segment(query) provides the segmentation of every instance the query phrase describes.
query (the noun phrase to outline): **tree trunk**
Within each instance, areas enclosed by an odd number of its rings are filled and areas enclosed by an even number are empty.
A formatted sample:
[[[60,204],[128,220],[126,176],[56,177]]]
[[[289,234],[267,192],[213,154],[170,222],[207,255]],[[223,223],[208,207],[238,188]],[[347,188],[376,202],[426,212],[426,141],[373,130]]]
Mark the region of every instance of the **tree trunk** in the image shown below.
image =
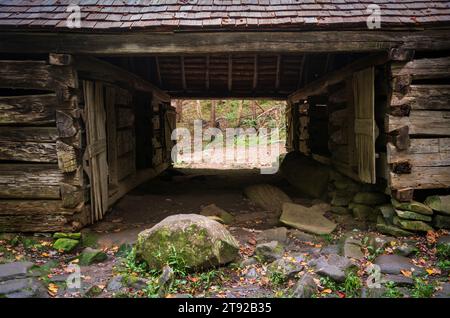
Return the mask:
[[[216,100],[212,100],[211,103],[210,121],[210,127],[215,127],[216,119],[216,108],[217,102]]]
[[[198,119],[202,119],[202,110],[200,100],[196,100],[196,110]]]

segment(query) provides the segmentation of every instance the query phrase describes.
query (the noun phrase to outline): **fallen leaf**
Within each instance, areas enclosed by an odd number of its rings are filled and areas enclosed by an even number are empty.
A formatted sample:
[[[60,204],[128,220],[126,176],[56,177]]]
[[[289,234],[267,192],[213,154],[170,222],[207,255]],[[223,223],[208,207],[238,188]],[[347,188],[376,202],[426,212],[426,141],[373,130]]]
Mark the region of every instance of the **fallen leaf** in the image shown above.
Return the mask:
[[[410,278],[412,276],[412,272],[410,271],[405,270],[401,270],[401,274],[406,277]]]
[[[439,269],[433,268],[429,268],[425,270],[427,271],[426,272],[430,275],[437,275],[441,274],[441,271]]]
[[[49,254],[45,252],[44,252],[40,255],[43,257],[50,257],[50,254]]]
[[[52,283],[51,282],[48,286],[48,294],[53,297],[55,297],[58,291],[58,286],[56,284]]]
[[[324,294],[328,294],[332,293],[332,290],[330,289],[325,289],[320,293]]]

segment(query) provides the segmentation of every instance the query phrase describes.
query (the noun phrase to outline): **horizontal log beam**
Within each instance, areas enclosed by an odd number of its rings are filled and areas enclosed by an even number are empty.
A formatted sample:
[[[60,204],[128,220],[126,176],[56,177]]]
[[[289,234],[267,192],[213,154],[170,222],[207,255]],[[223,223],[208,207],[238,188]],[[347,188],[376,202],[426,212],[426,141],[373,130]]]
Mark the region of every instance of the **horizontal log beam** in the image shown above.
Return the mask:
[[[339,31],[277,32],[200,32],[156,33],[157,32],[111,33],[96,34],[92,33],[70,33],[6,32],[0,33],[0,52],[28,52],[41,53],[56,52],[76,54],[122,55],[127,54],[172,54],[207,53],[260,52],[274,53],[279,52],[293,53],[304,52],[344,52],[353,51],[368,52],[380,51],[395,47],[415,48],[428,50],[450,48],[450,41],[448,37],[448,30],[436,30],[414,31]]]
[[[55,122],[55,110],[58,106],[58,102],[56,94],[46,94],[42,95],[18,96],[0,97],[0,124],[47,124]]]
[[[54,127],[12,127],[6,126],[4,127],[0,127],[0,141],[25,142],[55,142],[58,138],[58,130]]]
[[[387,143],[387,156],[389,164],[393,164],[405,162],[408,162],[414,166],[422,167],[445,166],[450,166],[450,138],[436,138],[432,139],[410,139],[410,147],[406,150],[400,151],[391,143]]]
[[[59,170],[57,165],[39,164],[30,165],[28,164],[0,164],[0,198],[21,199],[60,199],[60,183],[64,181],[64,174]]]
[[[382,53],[374,54],[357,60],[337,70],[331,72],[314,81],[293,93],[288,97],[292,102],[296,102],[307,99],[308,97],[324,93],[327,91],[328,87],[343,81],[355,72],[366,68],[370,66],[374,66],[386,63],[390,58],[389,52],[384,52]]]
[[[170,101],[170,96],[157,87],[136,75],[129,72],[121,68],[96,58],[77,56],[75,59],[75,66],[81,77],[100,80],[110,82],[120,83],[137,90],[153,93],[158,98],[164,101]]]
[[[391,107],[400,106],[407,106],[413,110],[450,110],[450,85],[411,85],[406,95],[394,92],[391,101]]]
[[[442,57],[444,58],[424,59],[419,59],[415,60],[405,63],[393,63],[391,67],[392,76],[412,76],[413,79],[426,79],[445,78],[450,77],[450,57]]]
[[[415,167],[413,166],[410,174],[397,174],[390,172],[389,184],[392,189],[415,188],[413,189],[433,189],[446,188],[450,187],[450,171],[449,167]]]
[[[416,111],[412,111],[409,116],[399,117],[390,115],[386,115],[385,123],[386,123],[386,132],[392,132],[404,126],[409,126],[409,135],[424,135],[435,136],[439,135],[446,136],[450,136],[450,112],[442,111],[426,111],[418,110]]]
[[[0,87],[8,88],[27,89],[31,89],[55,91],[68,88],[74,88],[77,86],[76,77],[73,71],[73,68],[69,66],[55,66],[47,64],[43,61],[20,61],[0,60]]]
[[[34,142],[13,142],[0,140],[0,160],[18,161],[29,162],[57,163],[56,148],[56,143],[50,143],[46,142],[42,143]]]

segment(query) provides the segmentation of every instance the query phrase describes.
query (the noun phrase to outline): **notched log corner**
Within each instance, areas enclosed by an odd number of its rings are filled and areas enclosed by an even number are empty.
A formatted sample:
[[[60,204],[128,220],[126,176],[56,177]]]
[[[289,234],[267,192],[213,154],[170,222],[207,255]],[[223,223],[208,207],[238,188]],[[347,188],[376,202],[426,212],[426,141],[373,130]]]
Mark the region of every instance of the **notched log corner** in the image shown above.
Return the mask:
[[[78,166],[78,162],[76,152],[74,147],[68,145],[61,141],[57,141],[56,146],[58,162],[59,169],[66,173],[76,171]]]

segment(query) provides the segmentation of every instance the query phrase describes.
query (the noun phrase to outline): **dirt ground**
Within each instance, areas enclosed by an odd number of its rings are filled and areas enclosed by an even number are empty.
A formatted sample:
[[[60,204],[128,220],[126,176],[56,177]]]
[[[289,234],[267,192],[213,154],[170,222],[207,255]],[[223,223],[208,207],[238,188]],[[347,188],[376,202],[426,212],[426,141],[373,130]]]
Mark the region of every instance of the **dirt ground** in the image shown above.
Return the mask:
[[[179,287],[172,297],[290,297],[292,291],[295,287],[295,280],[280,281],[268,274],[266,266],[253,262],[245,264],[254,253],[258,235],[261,231],[282,226],[278,221],[279,215],[256,206],[242,194],[246,186],[261,183],[267,183],[277,186],[290,196],[294,202],[308,206],[322,202],[301,195],[295,191],[278,175],[261,175],[259,169],[236,170],[188,169],[171,169],[133,190],[119,201],[101,222],[82,230],[83,237],[91,238],[92,244],[106,252],[108,257],[105,261],[87,266],[81,266],[82,289],[71,290],[66,288],[63,282],[72,272],[66,268],[74,261],[82,246],[70,254],[62,254],[50,249],[52,238],[42,234],[31,238],[39,243],[25,243],[27,238],[22,237],[15,246],[11,243],[14,237],[10,235],[1,241],[6,248],[0,251],[0,263],[4,263],[8,257],[18,261],[29,260],[38,266],[45,267],[50,261],[55,263],[39,279],[46,282],[50,297],[148,297],[152,292],[148,290],[148,277],[129,260],[129,255],[120,251],[134,243],[140,231],[150,228],[168,216],[174,214],[199,213],[202,207],[213,203],[235,216],[233,224],[226,225],[228,229],[239,242],[241,259],[230,265],[206,273],[188,274],[175,282]],[[350,232],[360,239],[374,231],[372,225],[357,221],[350,215],[338,215],[327,213],[326,216],[339,224],[332,235],[320,237],[288,230],[289,240],[285,256],[290,257],[298,255],[305,259],[303,272],[309,273],[307,261],[318,258],[325,253],[337,253],[339,239],[345,234]],[[317,279],[321,291],[316,295],[342,297],[342,287]],[[423,267],[435,268],[436,258],[426,250],[423,255],[418,255],[416,260],[425,262]],[[133,278],[125,288],[121,282],[117,290],[112,282],[119,275]],[[357,263],[360,277],[366,279],[364,268],[370,255],[367,251],[365,258]],[[427,237],[416,237],[409,243],[420,248],[426,243]],[[446,273],[439,271],[439,284],[436,290],[442,289]],[[400,244],[402,240],[398,240],[392,244]]]

